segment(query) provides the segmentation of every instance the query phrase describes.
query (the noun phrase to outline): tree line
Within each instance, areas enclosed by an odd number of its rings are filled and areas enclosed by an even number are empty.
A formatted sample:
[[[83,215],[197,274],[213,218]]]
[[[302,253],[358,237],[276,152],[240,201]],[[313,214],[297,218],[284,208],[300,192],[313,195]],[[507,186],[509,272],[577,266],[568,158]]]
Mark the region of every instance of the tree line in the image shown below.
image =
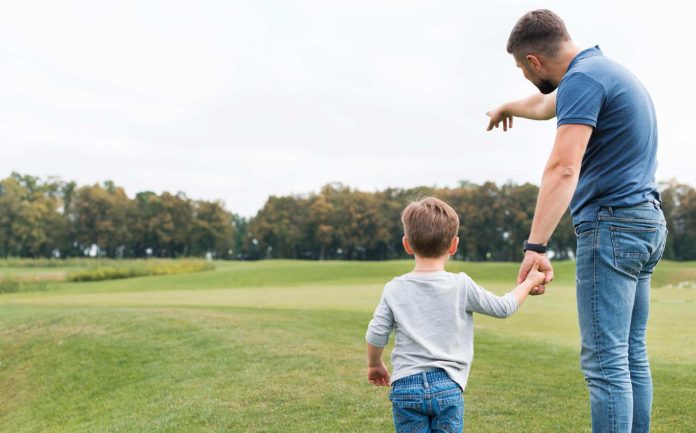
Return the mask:
[[[128,197],[123,189],[110,181],[99,184],[79,186],[74,182],[65,182],[53,177],[43,181],[37,177],[15,173],[0,181],[0,255],[4,257],[70,257],[93,256],[120,258],[147,257],[177,257],[209,255],[220,258],[229,258],[235,242],[235,216],[226,210],[220,201],[191,200],[182,193],[173,194],[166,192],[159,195],[148,191],[137,193],[134,198]]]
[[[530,230],[538,189],[536,185],[507,183],[500,185],[490,182],[479,184],[464,182],[453,188],[420,187],[407,189],[391,188],[374,192],[365,192],[337,183],[327,184],[317,192],[307,194],[269,197],[255,217],[245,218],[227,210],[221,201],[190,200],[184,193],[139,192],[132,198],[112,182],[82,186],[55,178],[42,179],[14,173],[0,182],[0,257],[70,257],[95,256],[121,258],[150,257],[187,257],[204,256],[222,259],[255,259],[270,258],[380,260],[406,257],[401,245],[402,231],[400,212],[409,201],[432,195],[449,202],[460,216],[460,246],[456,259],[475,261],[518,261],[521,257],[521,245]],[[663,205],[670,233],[664,258],[679,260],[696,260],[696,189],[672,180],[662,185]],[[549,244],[555,259],[573,258],[575,238],[570,217],[566,212]]]

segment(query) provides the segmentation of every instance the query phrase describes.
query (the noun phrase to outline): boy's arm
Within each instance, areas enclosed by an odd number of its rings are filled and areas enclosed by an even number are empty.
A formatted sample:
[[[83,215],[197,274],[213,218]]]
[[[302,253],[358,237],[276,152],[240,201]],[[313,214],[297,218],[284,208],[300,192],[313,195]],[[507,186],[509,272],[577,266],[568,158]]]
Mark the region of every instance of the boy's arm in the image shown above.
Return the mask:
[[[387,344],[394,325],[393,313],[386,300],[386,287],[379,304],[376,309],[373,317],[368,326],[366,334],[368,362],[368,380],[375,385],[380,386],[389,386],[390,382],[390,375],[385,365],[381,359],[383,349]]]
[[[487,131],[498,127],[501,122],[503,123],[503,130],[507,131],[508,127],[512,128],[513,117],[520,117],[535,120],[548,120],[556,116],[556,91],[546,95],[537,93],[525,98],[519,100],[506,103],[486,113],[490,118]]]
[[[389,338],[394,326],[394,322],[393,313],[386,300],[386,287],[385,290],[370,322],[369,322],[365,338],[367,342],[376,347],[383,347],[388,344]]]
[[[377,386],[390,386],[390,375],[386,366],[381,358],[384,348],[382,347],[376,347],[367,342],[368,368],[368,381]]]
[[[506,318],[513,314],[525,300],[531,290],[544,282],[545,274],[538,270],[539,263],[536,262],[524,281],[511,291],[503,296],[499,296],[485,289],[477,284],[470,278],[466,275],[465,282],[465,286],[467,291],[466,310],[479,313],[499,318]]]

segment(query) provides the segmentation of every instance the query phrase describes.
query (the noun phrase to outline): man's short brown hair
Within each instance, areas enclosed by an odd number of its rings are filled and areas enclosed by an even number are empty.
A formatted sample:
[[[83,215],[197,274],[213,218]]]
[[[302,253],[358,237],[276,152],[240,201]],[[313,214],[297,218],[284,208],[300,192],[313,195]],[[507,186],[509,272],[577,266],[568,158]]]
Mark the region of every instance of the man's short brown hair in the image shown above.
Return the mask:
[[[415,202],[411,202],[402,212],[401,218],[406,236],[409,244],[415,253],[422,257],[435,258],[444,255],[450,247],[452,239],[456,237],[459,229],[459,219],[453,208],[443,201],[433,197],[427,197]]]
[[[507,46],[508,53],[512,54],[518,59],[524,58],[527,54],[540,54],[549,57],[555,57],[564,42],[571,40],[570,36],[563,21],[558,15],[547,9],[539,9],[527,13],[518,20],[511,33],[508,39]]]

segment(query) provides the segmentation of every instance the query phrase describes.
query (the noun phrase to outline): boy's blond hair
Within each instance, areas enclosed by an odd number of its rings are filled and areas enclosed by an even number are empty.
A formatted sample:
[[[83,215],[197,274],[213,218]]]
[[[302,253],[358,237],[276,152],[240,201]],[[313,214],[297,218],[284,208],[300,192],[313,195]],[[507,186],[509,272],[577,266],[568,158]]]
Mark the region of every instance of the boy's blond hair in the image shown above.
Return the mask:
[[[401,212],[401,219],[408,242],[415,253],[422,257],[435,258],[444,255],[450,247],[452,239],[457,236],[459,225],[459,219],[453,208],[443,201],[433,197],[427,197],[411,203]]]

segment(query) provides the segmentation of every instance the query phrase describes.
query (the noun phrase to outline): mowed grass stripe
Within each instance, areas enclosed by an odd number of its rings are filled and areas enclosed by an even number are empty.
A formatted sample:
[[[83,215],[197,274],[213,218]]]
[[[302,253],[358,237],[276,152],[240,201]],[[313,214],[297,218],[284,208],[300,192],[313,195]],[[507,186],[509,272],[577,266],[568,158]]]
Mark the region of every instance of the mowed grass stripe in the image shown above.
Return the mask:
[[[106,293],[46,293],[41,296],[6,297],[0,295],[0,304],[32,304],[58,307],[62,306],[125,307],[192,307],[207,308],[230,307],[338,310],[370,313],[374,310],[382,291],[383,283],[344,286],[336,285],[313,285],[293,287],[274,287],[226,289],[166,290]],[[575,350],[579,345],[575,289],[571,286],[564,286],[554,283],[544,296],[531,297],[514,316],[506,320],[494,319],[479,315],[476,319],[477,328],[494,331],[510,337],[522,337],[564,347]],[[696,324],[696,289],[653,289],[648,334],[649,349],[651,358],[676,363],[694,364],[696,357],[696,333],[692,332]],[[484,286],[501,295],[513,287],[508,283],[480,281]]]
[[[133,278],[98,282],[79,282],[55,284],[52,293],[63,294],[106,292],[110,293],[169,290],[189,290],[233,288],[289,287],[371,284],[382,285],[397,275],[408,272],[413,266],[412,260],[399,260],[379,262],[370,262],[267,260],[258,262],[216,262],[214,271],[196,274]],[[452,261],[446,266],[450,272],[466,272],[477,281],[485,284],[508,287],[515,282],[519,265],[515,263],[477,263]],[[653,287],[657,288],[686,282],[692,288],[696,287],[696,262],[675,262],[663,261],[658,267],[653,277]],[[573,261],[554,262],[555,274],[554,285],[568,287],[575,286],[575,265]],[[0,295],[0,303],[13,299],[22,299],[34,297],[42,297],[44,293],[19,293]],[[26,274],[28,268],[2,268],[2,272],[9,274],[17,273]],[[52,267],[50,272],[64,272],[72,268]]]
[[[277,260],[255,262],[217,262],[215,271],[192,274],[133,278],[118,280],[95,282],[79,282],[58,284],[55,293],[65,294],[106,292],[110,293],[165,290],[190,290],[230,288],[293,287],[363,284],[367,283],[382,285],[396,276],[410,271],[413,266],[413,260],[400,260],[379,262],[309,261]],[[455,272],[465,271],[473,278],[484,280],[490,283],[513,284],[517,274],[518,265],[511,263],[470,263],[453,261],[448,264],[448,270]],[[572,262],[558,262],[557,279],[559,283],[572,284],[574,279],[574,266]],[[43,297],[42,293],[3,294],[0,300],[16,298]]]

